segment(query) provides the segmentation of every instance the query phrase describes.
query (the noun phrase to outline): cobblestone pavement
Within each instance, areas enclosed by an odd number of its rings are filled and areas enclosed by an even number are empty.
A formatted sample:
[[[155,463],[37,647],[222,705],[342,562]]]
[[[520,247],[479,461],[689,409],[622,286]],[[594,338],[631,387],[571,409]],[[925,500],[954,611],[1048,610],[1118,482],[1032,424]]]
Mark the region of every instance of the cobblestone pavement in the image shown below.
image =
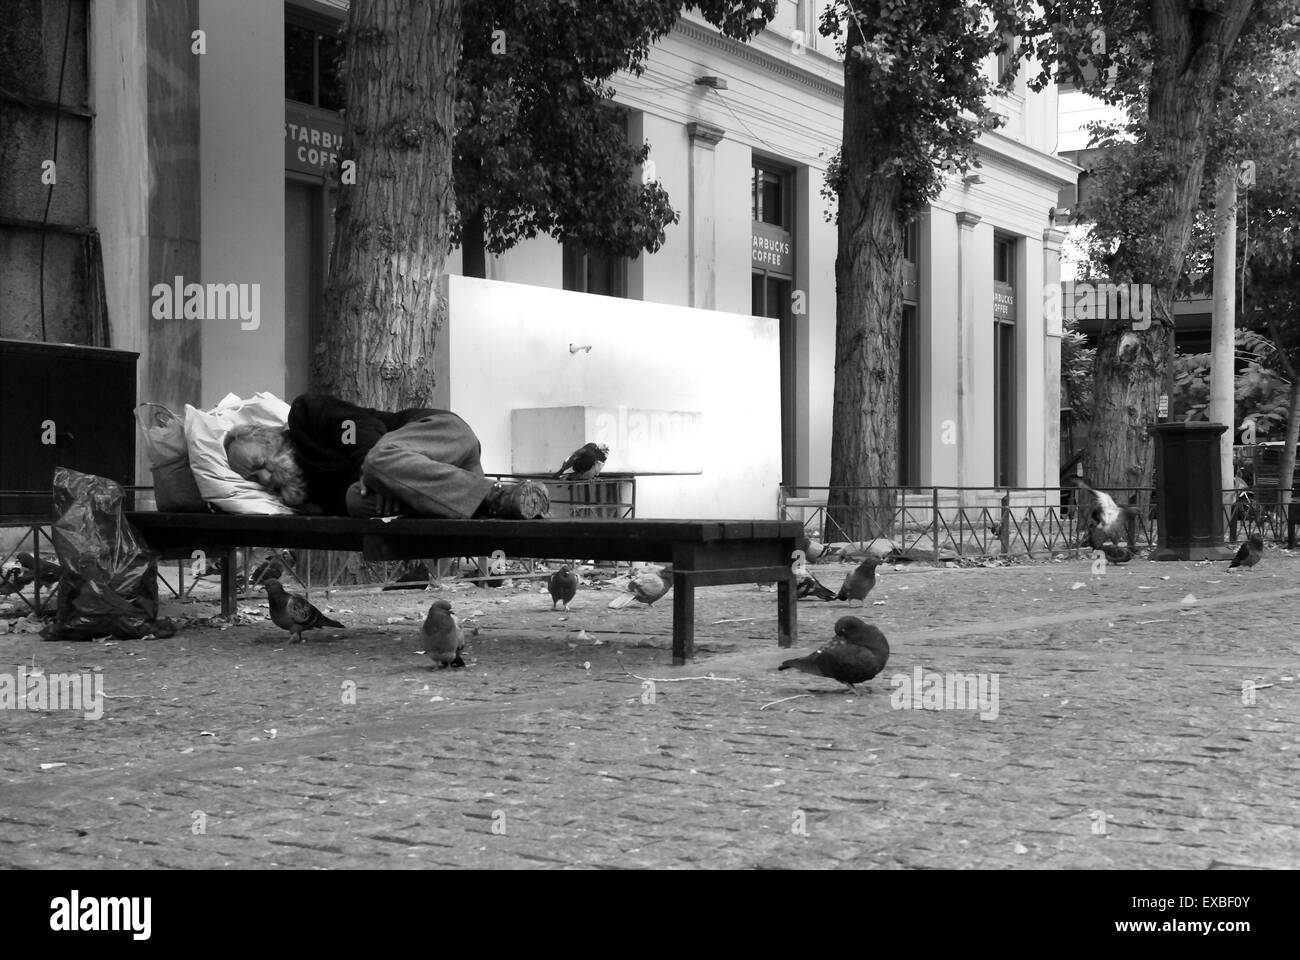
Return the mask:
[[[754,586],[707,588],[697,594],[697,661],[670,667],[671,604],[609,609],[613,589],[583,589],[568,614],[552,612],[537,583],[488,590],[457,583],[438,590],[474,628],[465,671],[430,671],[416,633],[431,593],[346,593],[315,601],[349,626],[293,647],[268,620],[225,628],[193,624],[170,640],[51,644],[22,632],[0,636],[0,673],[101,670],[106,698],[102,719],[70,711],[0,710],[0,867],[980,867],[1215,868],[1300,866],[1300,648],[1294,614],[1300,594],[1300,560],[1272,547],[1260,567],[1244,573],[1215,564],[1133,562],[1096,577],[1085,559],[992,569],[881,568],[878,588],[860,610],[838,603],[800,602],[797,653],[775,644],[775,593]],[[879,624],[892,644],[890,665],[861,698],[832,682],[774,668],[787,657],[809,652],[847,611]],[[917,670],[997,675],[996,718],[971,709],[894,709],[890,678]],[[213,605],[172,603],[169,612],[208,618]],[[849,565],[816,566],[822,581],[837,586]]]

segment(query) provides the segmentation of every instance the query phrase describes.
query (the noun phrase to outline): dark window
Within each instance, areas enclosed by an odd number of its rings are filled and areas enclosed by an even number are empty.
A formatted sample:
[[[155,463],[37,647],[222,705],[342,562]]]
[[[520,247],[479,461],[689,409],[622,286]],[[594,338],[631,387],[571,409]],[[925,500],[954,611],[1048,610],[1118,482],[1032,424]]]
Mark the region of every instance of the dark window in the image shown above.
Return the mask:
[[[909,263],[915,264],[918,258],[919,236],[918,224],[914,221],[907,224],[904,231],[904,260]]]
[[[329,110],[341,110],[343,106],[342,87],[339,75],[339,67],[344,44],[338,33],[338,26],[323,18],[315,18],[293,11],[286,17],[285,32],[285,98]]]
[[[1010,86],[1014,78],[1016,70],[1016,59],[1017,41],[1014,34],[1006,33],[1002,39],[1005,49],[997,54],[997,80],[999,84]]]
[[[1015,483],[1016,473],[1015,451],[1016,447],[1016,329],[1015,240],[1008,238],[994,238],[994,294],[996,303],[994,315],[994,452],[995,486],[1010,486]]]
[[[994,240],[994,279],[996,283],[1007,284],[1013,284],[1013,241],[999,238]]]
[[[788,209],[788,178],[787,173],[755,164],[752,173],[752,220],[791,229],[790,216]]]
[[[627,297],[627,258],[604,254],[588,250],[576,243],[565,243],[563,247],[563,289],[572,291],[620,297]]]
[[[920,355],[919,346],[918,311],[916,306],[908,304],[903,307],[900,342],[898,431],[898,484],[906,486],[914,486],[919,483],[920,424],[919,365]]]

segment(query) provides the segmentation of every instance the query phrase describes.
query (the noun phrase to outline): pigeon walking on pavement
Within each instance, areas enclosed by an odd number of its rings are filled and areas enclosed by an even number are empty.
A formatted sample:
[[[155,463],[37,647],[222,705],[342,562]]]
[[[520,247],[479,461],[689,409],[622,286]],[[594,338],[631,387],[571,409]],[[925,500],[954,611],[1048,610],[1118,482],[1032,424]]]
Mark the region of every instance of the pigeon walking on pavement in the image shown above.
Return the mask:
[[[1106,539],[1111,540],[1118,546],[1119,538],[1127,533],[1128,522],[1134,511],[1127,507],[1120,507],[1113,498],[1104,492],[1093,488],[1081,479],[1076,479],[1077,486],[1092,494],[1096,502],[1088,515],[1090,527],[1100,527]]]
[[[433,601],[421,630],[421,634],[425,645],[425,653],[437,664],[444,668],[465,666],[461,653],[465,645],[463,632],[456,617],[451,613],[451,604],[445,600]]]
[[[880,630],[856,617],[846,616],[836,621],[834,639],[808,656],[784,661],[778,670],[794,669],[808,674],[832,679],[845,684],[856,694],[861,695],[855,685],[866,682],[878,675],[887,663],[890,654],[888,642]]]
[[[874,587],[876,582],[876,575],[875,570],[879,563],[877,559],[869,557],[848,574],[835,599],[843,601],[852,600],[863,601]]]
[[[573,452],[564,462],[555,475],[556,480],[565,476],[565,471],[572,471],[565,479],[572,481],[590,480],[598,476],[606,462],[609,449],[607,445],[588,442]]]
[[[303,642],[302,631],[320,629],[328,626],[345,629],[345,625],[328,617],[303,597],[296,594],[288,593],[278,579],[269,579],[264,582],[269,602],[271,619],[275,624],[291,633],[291,643]]]
[[[549,577],[548,588],[553,601],[552,610],[557,603],[562,603],[564,611],[568,611],[568,605],[573,599],[576,594],[578,583],[578,577],[565,565]]]
[[[1249,568],[1259,563],[1262,557],[1264,547],[1262,539],[1258,534],[1250,534],[1246,543],[1241,546],[1229,565],[1229,570],[1238,566]]]
[[[825,601],[831,601],[836,599],[836,594],[811,575],[804,575],[797,584],[797,598],[813,597]]]
[[[634,596],[635,600],[650,605],[663,597],[672,589],[672,569],[670,565],[666,565],[657,573],[650,571],[646,571],[633,578],[629,583],[628,589]]]

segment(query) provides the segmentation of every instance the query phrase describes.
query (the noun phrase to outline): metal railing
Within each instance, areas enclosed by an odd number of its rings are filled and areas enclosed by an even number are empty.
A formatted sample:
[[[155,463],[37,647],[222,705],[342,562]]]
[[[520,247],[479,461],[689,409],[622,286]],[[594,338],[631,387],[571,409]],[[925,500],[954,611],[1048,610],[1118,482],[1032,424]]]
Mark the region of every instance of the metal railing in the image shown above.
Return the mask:
[[[975,557],[1021,554],[1030,556],[1087,550],[1086,529],[1078,509],[1079,490],[1074,487],[914,487],[886,486],[841,488],[781,486],[778,503],[779,517],[802,521],[808,534],[826,543],[879,539],[890,540],[900,553],[938,562],[946,556]],[[1156,534],[1152,510],[1139,508],[1141,502],[1151,503],[1151,487],[1109,492],[1121,506],[1132,506],[1126,539],[1134,549],[1154,546]],[[832,489],[858,494],[857,498],[870,500],[873,506],[857,508],[830,506]],[[851,535],[856,530],[866,531],[865,538]]]

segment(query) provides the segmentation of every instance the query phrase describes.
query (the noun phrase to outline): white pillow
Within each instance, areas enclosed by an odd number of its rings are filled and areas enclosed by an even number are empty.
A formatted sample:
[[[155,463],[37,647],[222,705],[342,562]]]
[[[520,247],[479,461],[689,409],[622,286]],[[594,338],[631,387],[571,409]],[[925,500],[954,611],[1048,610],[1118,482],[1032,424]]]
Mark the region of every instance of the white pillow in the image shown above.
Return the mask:
[[[256,425],[282,429],[286,427],[290,406],[270,393],[260,392],[244,401],[234,394],[229,394],[211,411],[203,412],[189,405],[185,406],[185,431],[193,475],[203,499],[223,512],[265,515],[291,515],[299,512],[255,482],[243,479],[229,467],[223,439],[235,426]]]

